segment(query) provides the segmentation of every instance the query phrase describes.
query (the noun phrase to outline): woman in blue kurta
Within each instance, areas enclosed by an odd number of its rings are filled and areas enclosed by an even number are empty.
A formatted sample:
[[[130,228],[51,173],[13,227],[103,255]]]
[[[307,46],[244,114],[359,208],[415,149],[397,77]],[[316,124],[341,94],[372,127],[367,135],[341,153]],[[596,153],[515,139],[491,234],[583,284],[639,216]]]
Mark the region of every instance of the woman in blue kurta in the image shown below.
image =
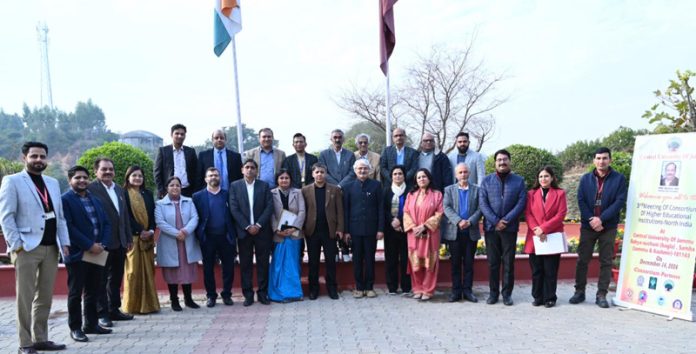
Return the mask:
[[[276,176],[276,184],[279,186],[271,191],[273,200],[274,210],[272,217],[272,225],[274,232],[275,247],[270,268],[268,293],[270,300],[278,302],[285,302],[301,300],[303,296],[300,280],[300,258],[303,235],[301,231],[305,218],[305,204],[301,190],[292,187],[292,178],[286,169],[281,169]],[[287,220],[282,217],[283,211],[289,212],[295,215],[294,220],[289,223],[282,222]]]

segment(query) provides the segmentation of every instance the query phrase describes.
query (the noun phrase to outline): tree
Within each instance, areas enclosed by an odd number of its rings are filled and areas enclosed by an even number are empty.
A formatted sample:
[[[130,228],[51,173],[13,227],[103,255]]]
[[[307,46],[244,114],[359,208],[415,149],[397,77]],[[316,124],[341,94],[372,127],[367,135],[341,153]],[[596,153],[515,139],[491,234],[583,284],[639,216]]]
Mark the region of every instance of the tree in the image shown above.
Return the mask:
[[[20,154],[20,149],[24,140],[24,127],[21,117],[15,114],[7,114],[0,110],[0,158],[16,160]]]
[[[567,170],[577,166],[584,166],[592,161],[594,152],[601,146],[599,138],[594,140],[581,140],[569,145],[561,152],[557,156],[562,163],[563,167]]]
[[[548,151],[530,146],[518,144],[514,144],[505,149],[511,153],[511,170],[515,173],[523,177],[525,181],[527,189],[531,189],[537,178],[537,174],[541,168],[547,165],[551,166],[559,182],[563,180],[563,166],[558,158]],[[495,156],[491,154],[486,161],[486,169],[487,173],[495,172]]]
[[[115,174],[114,177],[115,184],[123,185],[127,168],[133,165],[137,165],[142,168],[145,176],[146,187],[151,190],[155,190],[153,171],[153,161],[141,150],[130,145],[118,142],[109,142],[99,146],[88,150],[78,159],[77,164],[86,167],[90,172],[90,178],[95,178],[93,166],[98,157],[108,157],[114,161]]]
[[[13,161],[0,157],[0,184],[4,176],[10,175],[21,171],[25,167],[21,162]]]
[[[650,134],[646,129],[634,130],[630,128],[622,126],[602,139],[601,146],[610,148],[612,152],[624,152],[633,153],[636,136]]]
[[[494,131],[495,123],[492,112],[507,100],[497,94],[498,84],[505,78],[501,75],[491,74],[484,67],[483,62],[475,62],[472,53],[473,46],[471,42],[463,49],[453,49],[435,45],[427,54],[420,55],[416,61],[408,67],[406,80],[402,87],[392,87],[393,104],[390,108],[393,127],[398,126],[409,130],[410,135],[420,137],[425,131],[435,135],[437,149],[450,152],[455,146],[455,135],[461,131],[468,131],[478,142],[475,148],[479,151]],[[358,120],[372,123],[381,130],[385,130],[385,96],[382,89],[353,88],[343,91],[335,101],[338,106]]]
[[[658,90],[654,92],[658,102],[645,111],[642,117],[649,120],[650,123],[659,123],[654,132],[660,133],[679,132],[691,132],[696,131],[696,102],[693,97],[694,87],[689,84],[690,79],[696,77],[696,72],[688,70],[684,72],[676,71],[677,79],[671,80],[665,92]],[[665,108],[671,112],[664,112]]]

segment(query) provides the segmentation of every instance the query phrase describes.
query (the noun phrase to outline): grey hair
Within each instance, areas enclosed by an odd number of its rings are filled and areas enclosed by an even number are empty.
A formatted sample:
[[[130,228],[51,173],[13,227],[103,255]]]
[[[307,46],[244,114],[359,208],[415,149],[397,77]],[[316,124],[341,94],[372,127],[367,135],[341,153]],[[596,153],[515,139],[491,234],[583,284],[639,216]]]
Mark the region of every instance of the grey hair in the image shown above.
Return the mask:
[[[335,129],[331,131],[330,135],[330,139],[331,139],[334,133],[340,133],[343,138],[345,136],[344,132],[340,129]]]
[[[359,140],[362,138],[366,138],[367,139],[367,143],[369,144],[371,139],[369,135],[364,133],[359,133],[355,138],[355,144],[357,145]]]
[[[372,168],[371,164],[366,160],[361,158],[360,159],[356,159],[356,160],[353,165],[353,170],[357,170],[356,169],[360,164],[364,165],[368,167],[370,172],[372,172]]]
[[[221,132],[225,138],[226,139],[227,139],[227,135],[225,131],[224,130],[224,129],[219,128],[214,130],[213,131],[211,135],[212,138],[216,133]]]

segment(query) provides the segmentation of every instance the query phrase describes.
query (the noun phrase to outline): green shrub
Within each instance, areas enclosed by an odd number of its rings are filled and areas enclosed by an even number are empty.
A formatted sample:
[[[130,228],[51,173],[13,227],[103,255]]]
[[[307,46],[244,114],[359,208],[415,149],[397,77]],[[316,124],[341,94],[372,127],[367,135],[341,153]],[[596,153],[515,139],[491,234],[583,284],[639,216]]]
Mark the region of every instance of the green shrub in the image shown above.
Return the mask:
[[[139,165],[143,170],[146,182],[146,187],[154,192],[155,188],[153,173],[153,162],[146,153],[141,150],[130,145],[118,142],[110,142],[88,150],[78,159],[78,164],[87,168],[90,172],[90,178],[95,178],[93,166],[98,157],[108,157],[114,161],[115,174],[114,180],[117,184],[123,186],[125,179],[125,175],[127,168],[133,165]]]
[[[525,145],[516,144],[505,148],[511,153],[511,170],[515,173],[523,177],[525,181],[527,189],[531,189],[537,177],[537,173],[543,166],[548,165],[552,167],[559,182],[561,182],[563,177],[563,166],[558,158],[548,151]],[[486,161],[486,169],[487,173],[491,173],[495,171],[494,155],[492,153]]]
[[[25,167],[22,163],[15,161],[8,160],[4,158],[0,157],[0,182],[4,176],[13,174],[21,171]]]

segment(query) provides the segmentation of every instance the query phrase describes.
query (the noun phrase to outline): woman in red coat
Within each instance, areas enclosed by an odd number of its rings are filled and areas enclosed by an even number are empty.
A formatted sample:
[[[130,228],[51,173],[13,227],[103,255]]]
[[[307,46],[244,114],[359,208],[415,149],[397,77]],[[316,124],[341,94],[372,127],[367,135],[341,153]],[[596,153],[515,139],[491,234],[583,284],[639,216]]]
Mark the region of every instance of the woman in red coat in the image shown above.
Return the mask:
[[[567,212],[566,192],[558,187],[556,175],[550,166],[544,166],[539,172],[534,186],[528,193],[525,215],[528,228],[524,251],[528,254],[532,272],[532,294],[534,298],[533,306],[543,305],[548,308],[555,306],[556,300],[557,277],[560,260],[560,254],[546,255],[535,255],[533,236],[538,236],[542,241],[546,241],[547,235],[564,231],[563,222]]]

